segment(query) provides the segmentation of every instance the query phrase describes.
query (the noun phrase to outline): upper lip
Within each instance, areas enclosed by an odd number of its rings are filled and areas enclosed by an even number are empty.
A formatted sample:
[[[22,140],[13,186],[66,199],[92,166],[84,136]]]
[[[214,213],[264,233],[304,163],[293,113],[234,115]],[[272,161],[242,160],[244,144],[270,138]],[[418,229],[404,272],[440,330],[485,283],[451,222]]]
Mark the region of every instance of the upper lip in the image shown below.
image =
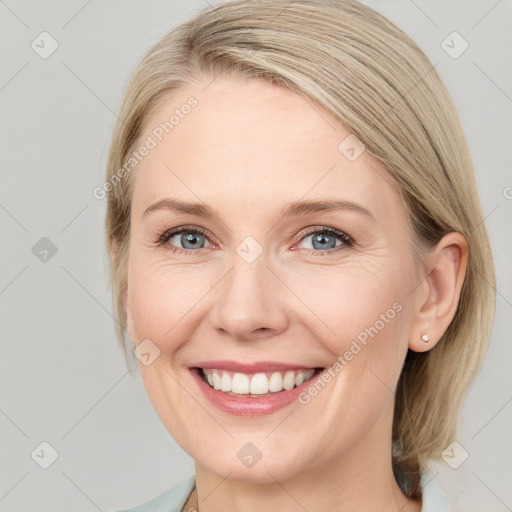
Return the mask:
[[[317,366],[303,365],[286,363],[271,361],[264,361],[247,363],[225,360],[217,360],[215,361],[204,361],[190,366],[191,368],[216,369],[251,374],[259,372],[267,372],[293,370],[310,369],[314,369],[318,368]]]

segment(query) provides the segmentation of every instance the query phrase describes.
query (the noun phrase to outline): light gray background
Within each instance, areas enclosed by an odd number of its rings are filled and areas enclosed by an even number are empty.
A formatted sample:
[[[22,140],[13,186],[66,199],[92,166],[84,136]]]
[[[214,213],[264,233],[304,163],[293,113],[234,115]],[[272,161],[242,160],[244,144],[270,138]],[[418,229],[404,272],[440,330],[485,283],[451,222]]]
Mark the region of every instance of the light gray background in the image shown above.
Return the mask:
[[[105,203],[92,197],[93,188],[102,184],[110,134],[125,82],[145,50],[165,32],[207,5],[206,0],[56,1],[0,0],[1,73],[0,78],[1,161],[0,223],[3,237],[0,270],[1,341],[0,448],[0,511],[108,511],[134,505],[167,489],[194,471],[191,459],[177,446],[162,425],[147,398],[139,376],[129,373],[115,338],[103,243]],[[456,471],[441,463],[435,479],[457,499],[459,511],[512,511],[512,371],[511,317],[512,313],[511,237],[512,199],[511,147],[512,143],[512,0],[477,0],[376,0],[364,2],[385,14],[413,37],[429,56],[454,97],[472,149],[480,192],[495,257],[499,282],[496,318],[489,354],[464,408],[459,442],[470,456]],[[48,31],[60,46],[48,59],[42,59],[30,46],[42,31]],[[469,48],[457,59],[450,58],[440,43],[455,30],[469,43]],[[47,469],[40,468],[30,455],[45,440],[58,452],[58,459]],[[59,251],[44,263],[31,250],[42,237],[49,237]]]

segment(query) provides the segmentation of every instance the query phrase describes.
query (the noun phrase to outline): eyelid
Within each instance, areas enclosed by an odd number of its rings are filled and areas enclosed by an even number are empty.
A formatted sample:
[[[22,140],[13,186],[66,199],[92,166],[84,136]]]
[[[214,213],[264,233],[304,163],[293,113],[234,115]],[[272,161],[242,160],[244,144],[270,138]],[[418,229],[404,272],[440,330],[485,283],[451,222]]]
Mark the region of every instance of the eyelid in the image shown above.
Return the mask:
[[[317,233],[322,232],[326,232],[333,235],[337,236],[343,240],[348,241],[354,241],[351,236],[344,232],[335,228],[329,226],[321,225],[315,225],[304,228],[294,237],[293,242],[295,243],[300,241],[307,236]]]

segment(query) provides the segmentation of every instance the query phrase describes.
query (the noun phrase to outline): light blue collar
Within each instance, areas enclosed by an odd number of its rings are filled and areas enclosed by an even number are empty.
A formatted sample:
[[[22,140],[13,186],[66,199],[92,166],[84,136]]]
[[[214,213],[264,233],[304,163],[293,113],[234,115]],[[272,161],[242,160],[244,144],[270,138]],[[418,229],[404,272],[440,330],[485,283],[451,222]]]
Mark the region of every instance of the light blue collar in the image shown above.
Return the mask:
[[[450,512],[450,506],[447,497],[435,480],[437,473],[435,475],[427,469],[422,470],[421,485],[423,492],[423,501],[422,512]]]

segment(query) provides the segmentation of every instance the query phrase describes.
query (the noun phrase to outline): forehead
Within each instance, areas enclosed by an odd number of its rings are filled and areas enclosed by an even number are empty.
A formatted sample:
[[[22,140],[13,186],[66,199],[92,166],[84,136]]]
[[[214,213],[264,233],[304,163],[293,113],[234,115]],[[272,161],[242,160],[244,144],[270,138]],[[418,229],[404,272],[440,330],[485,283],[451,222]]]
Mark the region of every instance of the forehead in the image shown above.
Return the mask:
[[[334,198],[357,200],[371,206],[377,216],[390,209],[398,208],[396,191],[392,188],[384,169],[366,152],[352,162],[339,149],[340,144],[351,134],[333,115],[311,100],[258,79],[243,79],[220,77],[210,84],[187,86],[167,98],[146,122],[142,140],[152,139],[154,146],[134,169],[133,209],[146,208],[150,202],[169,196],[179,196],[197,202],[198,198],[216,207],[223,204],[228,197],[230,201],[238,201],[240,206],[280,206],[284,203],[297,200],[307,195],[307,199]],[[196,106],[189,108],[190,98],[194,99]]]

